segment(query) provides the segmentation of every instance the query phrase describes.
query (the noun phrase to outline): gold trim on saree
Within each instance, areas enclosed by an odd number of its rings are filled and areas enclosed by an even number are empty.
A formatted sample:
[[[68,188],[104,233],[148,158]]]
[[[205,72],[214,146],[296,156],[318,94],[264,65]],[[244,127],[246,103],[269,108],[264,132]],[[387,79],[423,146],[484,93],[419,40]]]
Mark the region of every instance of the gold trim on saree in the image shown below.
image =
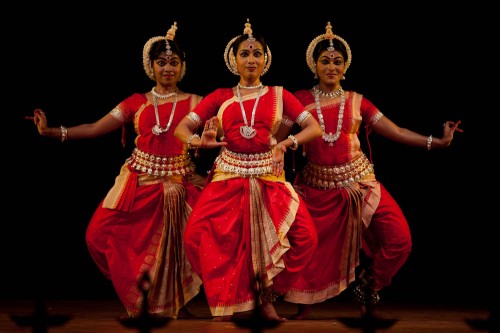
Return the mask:
[[[345,187],[351,185],[356,182],[371,180],[375,180],[374,168],[366,156],[363,154],[357,158],[345,164],[333,166],[325,166],[319,165],[309,162],[305,167],[303,171],[303,175],[305,183],[310,186],[323,189],[327,189]]]

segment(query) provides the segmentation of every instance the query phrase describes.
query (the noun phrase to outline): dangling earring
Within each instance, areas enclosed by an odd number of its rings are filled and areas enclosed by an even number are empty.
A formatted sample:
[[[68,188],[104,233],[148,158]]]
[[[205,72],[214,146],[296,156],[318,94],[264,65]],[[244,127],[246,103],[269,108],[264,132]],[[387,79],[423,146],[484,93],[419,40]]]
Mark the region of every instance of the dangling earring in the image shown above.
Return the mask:
[[[239,75],[237,68],[236,60],[234,54],[230,53],[229,58],[230,67],[231,67],[234,74]],[[232,51],[232,47],[231,50],[229,51]]]
[[[265,59],[264,63],[267,64],[268,60],[268,56],[267,53],[265,53],[264,58]],[[266,70],[263,70],[263,72],[261,72],[260,76],[263,76],[265,74]]]

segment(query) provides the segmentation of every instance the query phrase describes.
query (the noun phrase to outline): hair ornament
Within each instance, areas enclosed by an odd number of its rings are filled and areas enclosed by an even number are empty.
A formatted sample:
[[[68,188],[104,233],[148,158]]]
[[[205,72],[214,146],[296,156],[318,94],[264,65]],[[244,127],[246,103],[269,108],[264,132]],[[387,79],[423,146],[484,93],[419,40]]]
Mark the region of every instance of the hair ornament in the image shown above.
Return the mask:
[[[166,37],[166,59],[169,60],[172,54],[171,47],[169,41],[173,41],[174,40],[177,28],[177,24],[175,21],[174,23],[168,31],[167,30]]]
[[[253,42],[257,41],[256,40],[252,35],[251,23],[250,25],[249,20],[247,17],[247,23],[245,23],[245,27],[243,33],[248,35],[248,37],[247,42],[248,40],[250,44],[249,47],[251,50],[253,47]]]
[[[242,35],[237,35],[230,40],[226,46],[224,53],[224,60],[229,71],[235,75],[239,75],[239,72],[237,70],[236,60],[233,51],[233,45],[236,40]],[[250,43],[248,48],[253,49],[253,44],[256,40],[253,35],[253,31],[251,27],[251,23],[247,17],[247,22],[245,23],[245,27],[243,31],[243,35],[247,35],[248,35],[247,41]],[[272,59],[272,55],[269,47],[267,45],[267,49],[265,53],[265,65],[263,70],[261,76],[265,74],[269,70],[271,63]]]
[[[155,78],[154,71],[152,67],[152,62],[150,58],[150,51],[152,46],[158,41],[165,40],[166,44],[166,59],[169,60],[172,54],[171,46],[169,42],[174,40],[178,28],[177,26],[177,22],[174,22],[168,30],[165,36],[156,36],[149,39],[144,46],[143,51],[143,66],[146,73],[152,80],[156,81]],[[184,77],[186,69],[186,64],[184,60],[182,64],[181,72],[179,77],[179,81]]]
[[[330,52],[329,57],[332,58],[334,49],[333,44],[333,39],[337,39],[345,46],[347,54],[347,59],[345,59],[345,63],[344,74],[351,64],[352,56],[351,50],[349,45],[344,39],[337,35],[333,33],[331,24],[329,21],[326,26],[326,33],[318,36],[311,41],[306,51],[306,61],[308,66],[317,79],[316,64],[314,60],[313,54],[316,47],[318,43],[322,41],[328,39],[330,42],[330,46],[326,49]]]
[[[330,23],[330,22],[327,23],[325,36],[328,40],[329,38],[329,47],[326,49],[330,52],[329,57],[331,59],[335,58],[334,57],[333,51],[335,51],[335,49],[333,43],[334,35],[332,31],[332,27]]]

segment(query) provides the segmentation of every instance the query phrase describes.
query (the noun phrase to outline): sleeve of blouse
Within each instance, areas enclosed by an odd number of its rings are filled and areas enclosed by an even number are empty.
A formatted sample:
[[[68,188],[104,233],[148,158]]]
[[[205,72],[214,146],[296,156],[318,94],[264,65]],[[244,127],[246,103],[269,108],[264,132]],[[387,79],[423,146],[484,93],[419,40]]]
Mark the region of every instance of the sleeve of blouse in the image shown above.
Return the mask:
[[[361,103],[360,108],[361,115],[365,123],[369,126],[373,126],[383,115],[381,111],[370,101],[366,98],[360,95],[361,99]]]
[[[304,112],[308,113],[303,105],[296,96],[287,90],[283,88],[283,106],[284,104],[283,112],[283,116],[293,120],[295,122],[299,122],[299,117],[302,122],[305,118]]]
[[[224,97],[224,88],[220,88],[205,96],[200,102],[191,112],[196,114],[201,123],[205,123],[203,122],[216,114],[221,104],[220,100],[221,101]]]
[[[284,114],[282,118],[282,119],[281,123],[290,128],[294,125],[297,119],[298,118],[293,119],[289,118],[289,116],[285,114]],[[301,98],[304,94],[303,95],[304,90],[300,90],[296,92],[293,95],[298,98],[298,99],[302,104]]]
[[[114,109],[109,112],[116,118],[124,122],[129,122],[132,120],[135,113],[141,106],[147,102],[147,98],[146,98],[145,94],[136,93],[128,97],[117,105]]]

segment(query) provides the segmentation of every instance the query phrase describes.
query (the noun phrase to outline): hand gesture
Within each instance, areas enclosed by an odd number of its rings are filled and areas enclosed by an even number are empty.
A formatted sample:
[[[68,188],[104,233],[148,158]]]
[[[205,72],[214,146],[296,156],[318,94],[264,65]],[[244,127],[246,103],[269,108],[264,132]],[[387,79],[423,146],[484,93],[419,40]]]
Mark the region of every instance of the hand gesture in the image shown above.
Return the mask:
[[[34,115],[32,116],[25,116],[25,119],[30,120],[32,120],[37,128],[40,135],[46,135],[48,130],[47,123],[47,119],[45,113],[45,112],[40,109],[35,109],[34,111]]]
[[[217,136],[217,132],[219,124],[219,120],[217,116],[214,116],[206,121],[205,124],[204,129],[202,133],[201,139],[200,148],[214,148],[227,145],[227,142],[220,142],[216,140]]]
[[[446,121],[443,125],[443,135],[441,139],[445,147],[449,146],[450,145],[454,135],[455,131],[458,132],[462,133],[463,131],[462,129],[458,127],[460,125],[461,121],[459,120],[455,122],[451,121]]]

